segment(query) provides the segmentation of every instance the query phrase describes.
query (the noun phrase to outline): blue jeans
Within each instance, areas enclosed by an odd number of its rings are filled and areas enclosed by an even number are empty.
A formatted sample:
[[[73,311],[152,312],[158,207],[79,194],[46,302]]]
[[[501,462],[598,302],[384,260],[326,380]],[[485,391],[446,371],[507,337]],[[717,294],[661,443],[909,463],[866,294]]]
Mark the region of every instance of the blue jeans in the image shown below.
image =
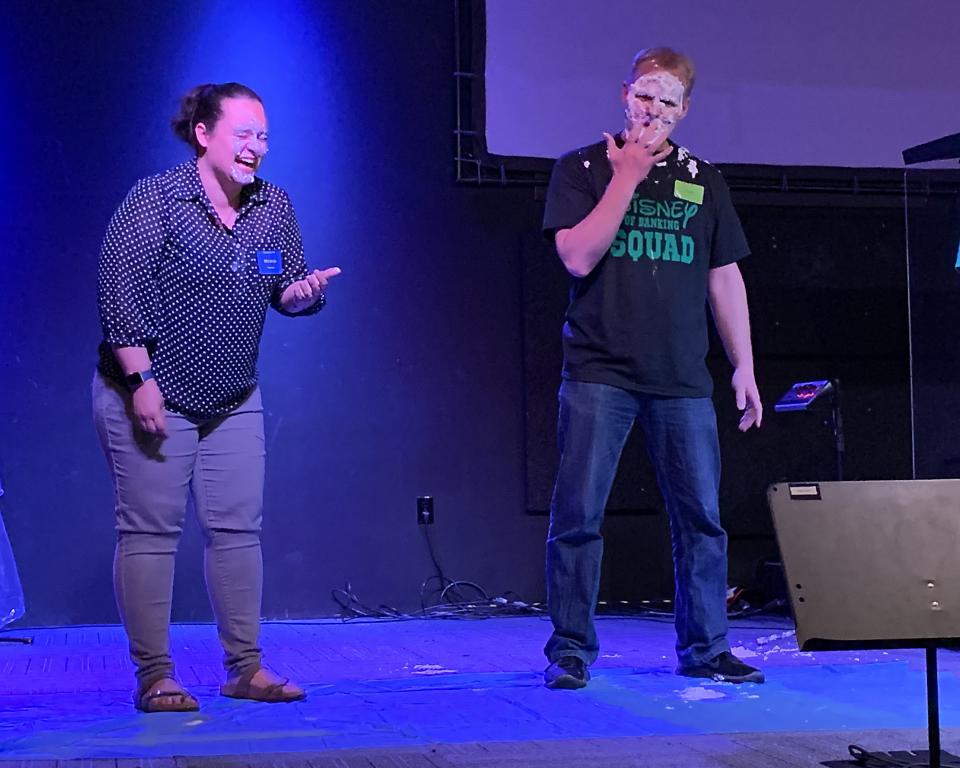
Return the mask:
[[[676,651],[681,666],[695,665],[728,650],[726,612],[727,538],[719,517],[720,458],[715,413],[710,398],[668,398],[640,394],[604,384],[564,380],[559,393],[559,426],[560,463],[552,501],[547,550],[547,598],[554,631],[544,650],[551,663],[564,656],[578,656],[588,664],[595,662],[599,649],[594,620],[600,578],[603,543],[600,531],[606,504],[625,442],[635,422],[641,426],[669,517],[675,573]]]

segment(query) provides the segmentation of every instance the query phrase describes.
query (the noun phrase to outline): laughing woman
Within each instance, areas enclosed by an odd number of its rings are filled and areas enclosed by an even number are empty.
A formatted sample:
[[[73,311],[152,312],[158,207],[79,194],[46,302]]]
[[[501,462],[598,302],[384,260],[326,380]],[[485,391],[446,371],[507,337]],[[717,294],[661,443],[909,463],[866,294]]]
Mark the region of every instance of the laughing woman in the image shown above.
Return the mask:
[[[134,705],[144,712],[197,710],[199,702],[177,682],[168,642],[175,555],[184,522],[187,497],[191,497],[204,538],[206,583],[225,655],[226,681],[220,688],[223,695],[271,702],[303,699],[303,689],[262,666],[259,642],[262,572],[260,537],[265,455],[263,413],[256,366],[267,306],[287,316],[311,315],[323,308],[329,280],[341,271],[337,268],[307,271],[299,228],[287,193],[256,176],[268,148],[267,121],[262,101],[252,89],[237,83],[199,85],[184,96],[172,128],[194,150],[195,158],[137,183],[115,213],[106,232],[99,263],[99,310],[103,335],[92,393],[95,421],[114,484],[117,539],[114,568],[116,598],[138,677]]]

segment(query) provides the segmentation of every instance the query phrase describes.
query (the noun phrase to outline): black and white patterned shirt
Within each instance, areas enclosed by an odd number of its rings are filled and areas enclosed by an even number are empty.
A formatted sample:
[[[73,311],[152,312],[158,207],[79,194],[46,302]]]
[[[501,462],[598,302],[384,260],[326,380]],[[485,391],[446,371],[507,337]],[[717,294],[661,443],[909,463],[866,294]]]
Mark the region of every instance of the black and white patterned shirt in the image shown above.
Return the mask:
[[[112,217],[100,253],[98,283],[100,321],[103,329],[98,368],[104,376],[122,383],[123,375],[113,353],[112,346],[144,346],[148,350],[156,379],[168,409],[199,421],[228,413],[245,399],[256,385],[259,346],[268,305],[286,315],[279,302],[284,289],[307,274],[300,232],[289,197],[281,188],[259,179],[244,187],[234,229],[224,228],[202,187],[195,159],[137,183]],[[300,315],[312,314],[322,308],[321,300]]]

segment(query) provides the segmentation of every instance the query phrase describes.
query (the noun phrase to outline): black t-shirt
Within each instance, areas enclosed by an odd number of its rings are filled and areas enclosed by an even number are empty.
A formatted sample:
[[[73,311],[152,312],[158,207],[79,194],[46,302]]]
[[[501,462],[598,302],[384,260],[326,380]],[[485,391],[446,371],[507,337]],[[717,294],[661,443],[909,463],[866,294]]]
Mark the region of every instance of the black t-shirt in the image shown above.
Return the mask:
[[[726,184],[718,170],[675,144],[673,152],[638,186],[611,247],[589,275],[573,280],[563,333],[564,379],[602,383],[654,395],[693,397],[711,396],[712,383],[705,361],[708,345],[706,302],[709,270],[738,261],[750,252]],[[556,163],[549,183],[543,229],[550,239],[557,230],[575,227],[596,207],[613,175],[604,141],[563,155]]]

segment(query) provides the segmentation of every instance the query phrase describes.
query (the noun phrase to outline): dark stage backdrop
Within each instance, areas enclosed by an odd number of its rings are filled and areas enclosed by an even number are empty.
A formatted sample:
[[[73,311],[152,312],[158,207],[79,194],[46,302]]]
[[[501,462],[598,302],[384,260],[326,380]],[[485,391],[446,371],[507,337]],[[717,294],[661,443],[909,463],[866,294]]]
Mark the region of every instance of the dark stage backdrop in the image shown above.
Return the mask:
[[[543,205],[532,188],[474,188],[454,185],[453,5],[432,0],[232,2],[82,3],[12,0],[0,26],[0,104],[5,146],[0,231],[0,470],[6,493],[3,512],[24,581],[29,624],[117,621],[111,586],[113,527],[110,482],[91,423],[89,392],[98,333],[94,268],[108,217],[137,178],[162,170],[188,156],[166,127],[179,95],[197,82],[239,79],[262,93],[271,125],[271,149],[263,173],[293,195],[311,264],[344,268],[325,311],[314,319],[269,318],[261,358],[269,450],[264,541],[266,572],[264,615],[308,618],[337,612],[329,591],[348,582],[365,602],[416,608],[420,583],[433,572],[414,514],[416,494],[436,496],[434,540],[448,575],[480,582],[492,594],[512,589],[528,599],[542,599],[544,516],[524,513],[549,491],[559,340],[566,277],[538,237]],[[848,393],[848,466],[853,477],[907,476],[904,230],[896,204],[843,203],[841,194],[806,205],[772,195],[738,202],[756,254],[744,264],[756,331],[761,382],[768,407],[793,380],[839,375]],[[747,574],[771,545],[762,494],[766,481],[831,472],[830,437],[815,419],[768,417],[762,434],[736,434],[724,360],[713,356],[725,459],[724,514],[734,536],[732,573]],[[663,514],[617,515],[609,520],[604,596],[668,596],[671,569]],[[178,564],[174,619],[203,621],[211,616],[202,588],[199,536],[190,522]],[[657,507],[656,494],[642,477],[615,497],[622,507]]]
[[[756,368],[765,411],[762,429],[743,434],[735,428],[739,417],[729,385],[732,370],[713,331],[708,361],[713,375],[722,453],[721,513],[730,537],[730,574],[732,584],[752,584],[759,562],[777,555],[764,491],[773,482],[837,479],[835,443],[826,411],[775,414],[773,404],[796,381],[839,379],[846,436],[844,479],[903,479],[911,477],[909,367],[906,248],[902,195],[772,191],[764,193],[733,193],[753,254],[740,264],[750,299]],[[568,281],[552,250],[532,236],[525,241],[524,264],[528,511],[546,514],[557,463],[555,372],[563,360],[559,341]],[[608,535],[602,598],[622,601],[671,596],[672,576],[663,506],[640,431],[635,430],[626,447],[608,506]],[[636,576],[637,561],[646,565]]]
[[[945,195],[928,198],[921,187],[910,195],[907,219],[911,296],[913,386],[914,417],[916,441],[916,476],[922,479],[959,477],[960,473],[960,385],[960,274],[955,267],[960,260],[960,195]],[[910,170],[907,177],[912,180],[922,174]]]
[[[732,373],[716,333],[712,333],[709,363],[715,382],[714,394],[724,452],[722,499],[728,529],[734,536],[770,533],[764,488],[775,481],[836,478],[836,450],[828,412],[775,414],[773,404],[796,381],[839,379],[846,426],[846,479],[906,478],[910,476],[910,418],[906,268],[903,203],[899,196],[810,195],[771,192],[762,195],[733,194],[753,253],[739,264],[749,291],[758,382],[766,408],[762,429],[743,434],[734,429],[739,417],[728,382]],[[525,259],[525,320],[527,416],[528,508],[533,514],[547,511],[556,468],[554,372],[562,363],[558,329],[562,323],[568,280],[551,248],[531,240]],[[607,509],[614,514],[645,514],[660,511],[662,504],[640,435],[629,442]]]
[[[99,331],[95,303],[95,260],[109,216],[136,180],[188,157],[167,126],[180,93],[199,82],[239,79],[265,99],[272,137],[263,175],[289,190],[298,212],[311,265],[344,268],[325,311],[313,319],[269,318],[260,357],[269,450],[264,536],[266,572],[264,611],[270,617],[330,616],[338,610],[329,593],[349,580],[362,600],[418,608],[418,587],[433,571],[414,515],[417,494],[436,497],[435,547],[449,575],[476,581],[492,593],[514,590],[529,600],[541,598],[544,521],[523,516],[523,419],[518,234],[535,226],[540,214],[528,191],[457,189],[453,181],[453,12],[445,2],[171,2],[5,3],[0,33],[0,95],[5,145],[0,228],[0,459],[6,491],[4,513],[26,591],[27,624],[117,621],[111,583],[113,532],[111,486],[90,418],[89,392]],[[199,536],[191,522],[178,562],[174,619],[207,619],[211,614],[203,591]]]

